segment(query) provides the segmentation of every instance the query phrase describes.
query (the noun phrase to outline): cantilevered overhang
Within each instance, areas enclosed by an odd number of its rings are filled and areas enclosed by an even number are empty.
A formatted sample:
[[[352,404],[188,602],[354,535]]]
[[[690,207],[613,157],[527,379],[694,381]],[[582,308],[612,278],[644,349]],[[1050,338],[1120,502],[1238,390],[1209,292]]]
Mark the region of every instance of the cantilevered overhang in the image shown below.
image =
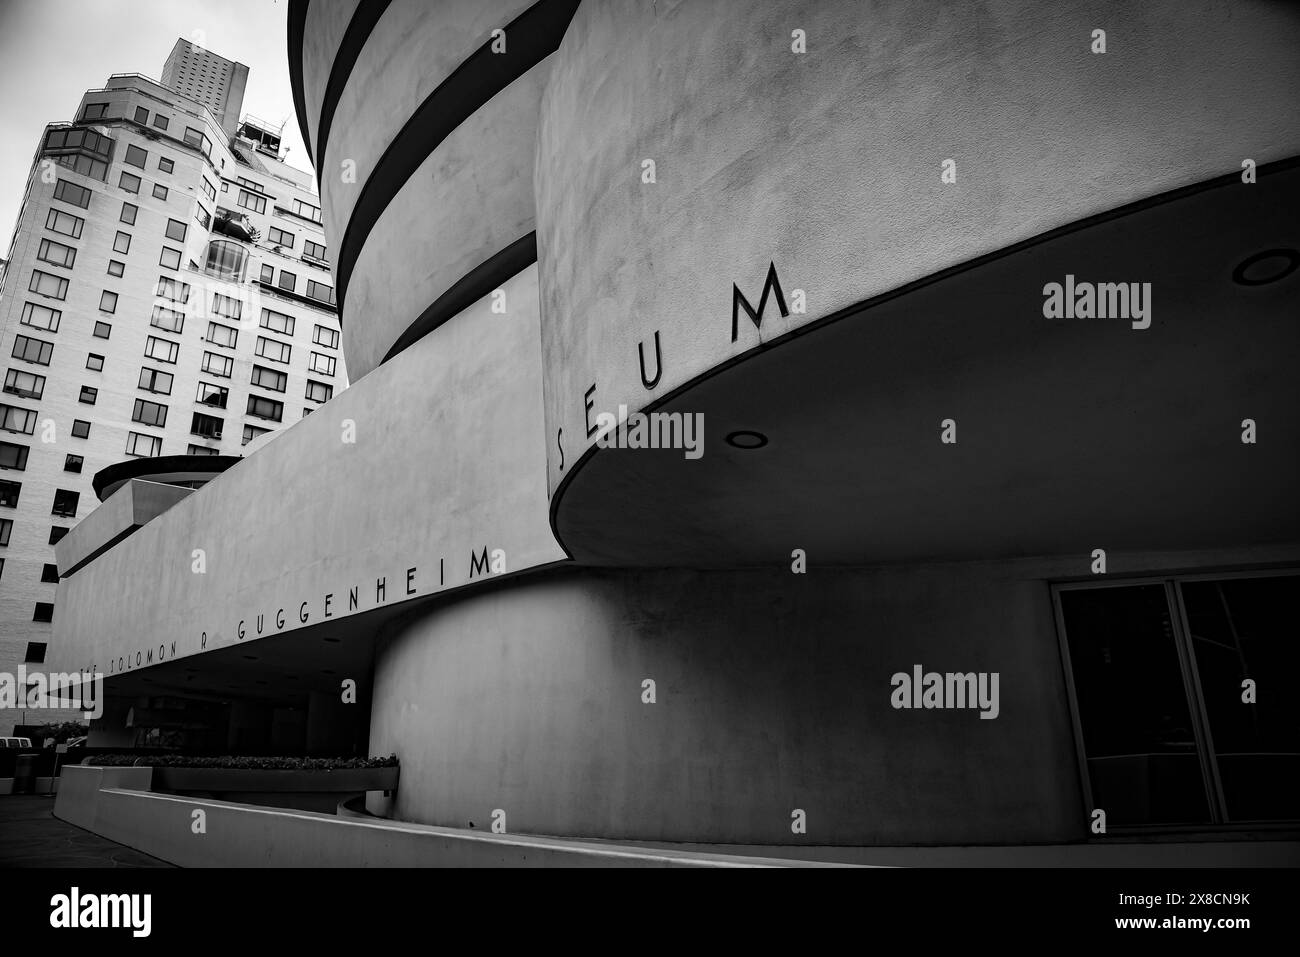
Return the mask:
[[[156,483],[182,485],[192,488],[209,481],[241,460],[242,456],[208,455],[172,455],[166,456],[133,458],[111,465],[97,472],[92,481],[92,487],[102,503],[130,479],[141,479]]]
[[[113,493],[102,495],[102,504],[74,527],[54,548],[60,577],[66,578],[193,492],[193,488],[131,478],[112,482]]]
[[[1300,416],[1293,370],[1300,365],[1300,270],[1295,269],[1300,238],[1293,211],[1300,205],[1300,162],[1261,167],[1258,182],[1246,185],[1236,173],[1086,220],[922,280],[770,341],[674,391],[652,409],[704,417],[703,457],[688,460],[682,450],[592,449],[571,467],[551,503],[556,536],[579,562],[616,565],[769,566],[804,548],[809,562],[846,564],[1080,553],[1096,548],[1177,549],[1291,541],[1300,533]],[[1149,290],[1150,327],[1136,329],[1129,318],[1046,318],[1044,287],[1066,281],[1137,284]],[[730,315],[714,313],[700,322],[730,322]],[[1254,442],[1243,442],[1248,419],[1254,423]],[[780,276],[787,297],[797,277]],[[943,441],[948,419],[956,442]],[[765,324],[778,312],[769,300]]]

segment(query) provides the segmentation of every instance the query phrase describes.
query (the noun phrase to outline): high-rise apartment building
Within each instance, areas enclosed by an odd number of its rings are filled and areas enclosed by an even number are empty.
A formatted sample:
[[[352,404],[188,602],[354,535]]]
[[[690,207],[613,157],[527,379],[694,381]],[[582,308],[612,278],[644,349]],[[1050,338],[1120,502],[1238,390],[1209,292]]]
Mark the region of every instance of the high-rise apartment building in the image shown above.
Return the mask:
[[[136,74],[122,74],[84,95],[72,121],[49,124],[34,157],[0,293],[0,672],[44,663],[57,589],[54,544],[98,504],[90,480],[101,468],[132,457],[240,455],[252,440],[303,417],[346,385],[329,261],[313,177],[279,162],[279,132],[248,117],[228,136],[208,99]],[[202,56],[228,63],[181,42],[167,66],[175,86]],[[238,110],[246,69],[240,66],[223,102]],[[24,715],[7,710],[0,721],[0,734]]]
[[[183,39],[178,39],[165,63],[161,80],[164,86],[206,106],[217,119],[227,137],[236,133],[248,77],[248,66],[234,62]]]

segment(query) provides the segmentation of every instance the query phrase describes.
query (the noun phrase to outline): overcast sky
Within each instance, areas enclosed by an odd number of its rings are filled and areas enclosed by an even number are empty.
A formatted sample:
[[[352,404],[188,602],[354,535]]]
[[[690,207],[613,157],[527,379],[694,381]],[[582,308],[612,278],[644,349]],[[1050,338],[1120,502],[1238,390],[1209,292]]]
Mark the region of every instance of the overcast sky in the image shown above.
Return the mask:
[[[296,121],[287,65],[286,30],[287,0],[0,0],[0,256],[6,255],[34,152],[46,122],[71,120],[85,90],[102,87],[112,73],[138,73],[157,79],[176,40],[182,37],[250,68],[242,111],[276,124],[286,119],[282,144],[291,148],[285,161],[301,169],[312,170]]]

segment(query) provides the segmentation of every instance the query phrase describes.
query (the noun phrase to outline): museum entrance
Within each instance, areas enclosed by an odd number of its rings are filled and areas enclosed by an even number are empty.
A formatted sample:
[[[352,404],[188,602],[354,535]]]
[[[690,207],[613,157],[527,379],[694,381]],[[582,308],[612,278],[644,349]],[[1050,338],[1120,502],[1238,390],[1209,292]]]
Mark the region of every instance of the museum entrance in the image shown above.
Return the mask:
[[[1089,816],[1103,810],[1106,830],[1183,828],[1212,825],[1253,825],[1300,820],[1300,700],[1290,683],[1300,671],[1300,643],[1296,639],[1294,604],[1300,589],[1300,573],[1293,570],[1167,577],[1114,582],[1061,584],[1053,590]]]

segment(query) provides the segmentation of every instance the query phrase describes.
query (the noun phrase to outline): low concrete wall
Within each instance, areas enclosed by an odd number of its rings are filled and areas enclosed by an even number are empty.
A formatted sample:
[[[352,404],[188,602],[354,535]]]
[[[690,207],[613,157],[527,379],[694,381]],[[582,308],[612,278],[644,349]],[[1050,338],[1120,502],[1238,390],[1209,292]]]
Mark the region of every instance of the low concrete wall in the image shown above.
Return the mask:
[[[152,769],[131,767],[104,767],[73,765],[64,768],[54,812],[55,817],[91,831],[98,831],[96,826],[101,788],[112,788],[147,791],[152,784]]]
[[[152,793],[140,787],[148,782],[149,768],[69,768],[69,786],[56,804],[55,816],[107,838],[180,866],[252,867],[699,867],[818,866],[814,864],[758,858],[737,858],[715,854],[580,843],[381,822],[309,812],[272,809]],[[196,810],[203,810],[204,832],[195,834]]]

